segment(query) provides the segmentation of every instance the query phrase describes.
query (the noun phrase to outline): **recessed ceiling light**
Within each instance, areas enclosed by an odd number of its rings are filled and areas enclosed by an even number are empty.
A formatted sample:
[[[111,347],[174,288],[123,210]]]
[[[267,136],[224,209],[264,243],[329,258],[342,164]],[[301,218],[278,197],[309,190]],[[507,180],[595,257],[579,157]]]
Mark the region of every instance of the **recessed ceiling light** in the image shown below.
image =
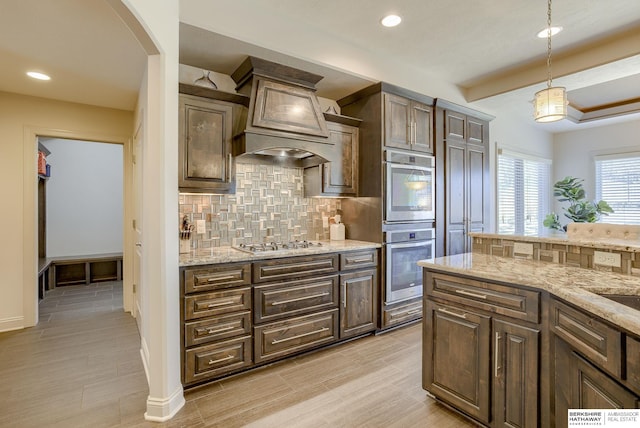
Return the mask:
[[[47,75],[43,73],[31,71],[30,71],[26,73],[29,77],[40,80],[48,80],[52,79]]]
[[[386,27],[394,27],[398,25],[399,25],[402,20],[403,19],[399,16],[395,15],[389,15],[385,17],[381,20],[381,24]]]
[[[563,30],[563,27],[559,26],[553,26],[549,28],[544,28],[544,29],[537,33],[537,37],[540,38],[544,39],[548,37],[549,29],[551,32],[551,36],[553,36],[557,34]]]

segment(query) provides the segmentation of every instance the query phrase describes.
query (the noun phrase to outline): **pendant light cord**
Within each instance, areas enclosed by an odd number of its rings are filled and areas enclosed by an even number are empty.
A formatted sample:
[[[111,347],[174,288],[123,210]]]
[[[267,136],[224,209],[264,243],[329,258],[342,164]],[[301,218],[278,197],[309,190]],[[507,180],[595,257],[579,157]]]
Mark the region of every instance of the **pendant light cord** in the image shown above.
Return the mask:
[[[548,4],[547,37],[548,41],[547,66],[548,75],[547,78],[547,88],[551,88],[552,81],[551,72],[551,8],[552,0],[548,0]]]

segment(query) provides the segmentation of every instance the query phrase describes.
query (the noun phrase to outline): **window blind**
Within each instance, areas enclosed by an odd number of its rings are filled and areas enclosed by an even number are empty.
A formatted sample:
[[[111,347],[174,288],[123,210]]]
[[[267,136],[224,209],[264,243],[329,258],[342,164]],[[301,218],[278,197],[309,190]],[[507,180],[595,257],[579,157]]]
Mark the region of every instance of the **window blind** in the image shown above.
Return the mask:
[[[640,152],[595,157],[596,179],[596,201],[605,200],[615,212],[601,218],[599,222],[621,224],[640,224]]]
[[[529,235],[537,235],[544,231],[543,221],[545,216],[549,213],[550,182],[550,161],[545,159],[538,159],[525,155],[500,150],[498,160],[498,233]]]

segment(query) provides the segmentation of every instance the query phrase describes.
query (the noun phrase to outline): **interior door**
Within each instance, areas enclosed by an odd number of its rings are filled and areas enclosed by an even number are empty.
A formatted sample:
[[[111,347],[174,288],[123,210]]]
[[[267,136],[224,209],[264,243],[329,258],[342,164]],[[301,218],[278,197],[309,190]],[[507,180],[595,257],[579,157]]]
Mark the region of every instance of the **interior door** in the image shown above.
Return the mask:
[[[143,282],[141,277],[142,244],[142,188],[143,166],[143,151],[142,147],[143,135],[143,126],[141,125],[138,129],[134,137],[132,162],[133,174],[132,197],[133,195],[133,239],[134,243],[133,256],[133,306],[132,313],[135,318],[140,334],[142,334],[142,305],[140,296],[144,296],[141,289]]]

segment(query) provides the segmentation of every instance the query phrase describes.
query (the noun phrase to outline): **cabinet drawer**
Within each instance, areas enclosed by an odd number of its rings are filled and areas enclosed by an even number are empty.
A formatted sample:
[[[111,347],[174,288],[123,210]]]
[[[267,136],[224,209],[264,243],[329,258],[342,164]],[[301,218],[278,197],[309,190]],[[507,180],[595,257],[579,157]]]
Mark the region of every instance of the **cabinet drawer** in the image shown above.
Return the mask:
[[[254,326],[255,363],[259,363],[275,359],[336,341],[338,337],[338,308],[311,315],[294,318],[261,326]]]
[[[340,254],[340,269],[341,271],[357,269],[365,267],[376,267],[378,262],[377,257],[377,250],[367,250],[365,251],[359,251],[342,254]]]
[[[255,323],[267,322],[316,310],[328,309],[338,307],[339,301],[339,294],[338,275],[301,280],[282,283],[259,285],[254,287],[255,310],[254,315]]]
[[[338,254],[327,254],[327,255],[268,260],[255,262],[253,263],[254,283],[260,283],[299,278],[304,277],[330,274],[338,271]]]
[[[626,339],[627,352],[626,369],[628,382],[636,394],[640,394],[640,340],[627,336]]]
[[[189,296],[185,296],[185,320],[188,320],[217,315],[233,312],[247,310],[251,310],[251,288],[247,287],[230,290],[219,291]]]
[[[184,380],[187,384],[201,381],[219,376],[223,374],[252,365],[252,347],[251,336],[249,335],[213,344],[190,349],[185,352],[185,373]]]
[[[244,311],[242,312],[218,316],[208,319],[192,322],[188,322],[184,324],[184,330],[185,346],[189,347],[244,334],[251,334],[251,311]]]
[[[224,288],[228,288],[237,286],[248,285],[251,283],[251,265],[248,263],[244,264],[211,266],[204,268],[186,268],[184,271],[185,294],[196,292],[207,291]]]
[[[384,326],[388,327],[421,318],[423,315],[422,300],[398,306],[384,310]]]
[[[622,378],[622,334],[597,319],[556,300],[552,300],[550,307],[550,322],[553,332],[594,363],[618,378]]]
[[[444,299],[518,319],[538,323],[540,318],[540,299],[539,292],[531,291],[458,277],[427,272],[425,280],[427,295]]]

